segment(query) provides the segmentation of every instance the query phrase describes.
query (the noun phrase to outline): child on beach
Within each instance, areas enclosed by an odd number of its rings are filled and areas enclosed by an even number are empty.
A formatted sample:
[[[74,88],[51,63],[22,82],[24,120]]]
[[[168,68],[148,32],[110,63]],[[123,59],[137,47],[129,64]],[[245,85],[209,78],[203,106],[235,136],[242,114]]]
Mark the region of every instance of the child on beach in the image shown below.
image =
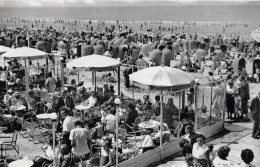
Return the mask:
[[[202,56],[201,63],[201,74],[203,74],[206,66],[206,59],[203,57]]]
[[[235,91],[234,95],[235,103],[235,117],[234,117],[236,121],[239,117],[239,115],[241,115],[241,113],[242,101],[238,91]]]

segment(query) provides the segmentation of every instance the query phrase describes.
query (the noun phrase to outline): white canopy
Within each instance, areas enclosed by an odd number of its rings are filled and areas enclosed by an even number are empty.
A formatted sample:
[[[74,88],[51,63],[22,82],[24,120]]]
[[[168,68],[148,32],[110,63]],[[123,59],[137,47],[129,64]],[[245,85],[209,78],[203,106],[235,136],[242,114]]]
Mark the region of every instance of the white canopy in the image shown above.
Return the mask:
[[[141,70],[129,75],[131,81],[132,81],[146,85],[157,87],[177,87],[185,85],[190,86],[190,84],[194,81],[194,77],[188,73],[178,69],[169,67],[167,66],[155,66],[157,67],[152,67]]]
[[[46,53],[42,51],[32,48],[24,47],[20,47],[22,48],[11,49],[13,50],[8,51],[2,55],[4,58],[5,59],[10,59],[14,58],[25,59],[29,58],[32,59],[39,59],[48,57],[48,53]]]
[[[100,71],[105,70],[111,68],[115,68],[119,66],[120,65],[120,61],[116,60],[116,59],[100,55],[96,55],[94,54],[92,55],[81,57],[72,61],[71,61],[67,64],[67,68],[71,69],[74,68],[85,68]]]
[[[4,53],[13,49],[10,48],[5,46],[0,45],[0,56],[3,52]]]

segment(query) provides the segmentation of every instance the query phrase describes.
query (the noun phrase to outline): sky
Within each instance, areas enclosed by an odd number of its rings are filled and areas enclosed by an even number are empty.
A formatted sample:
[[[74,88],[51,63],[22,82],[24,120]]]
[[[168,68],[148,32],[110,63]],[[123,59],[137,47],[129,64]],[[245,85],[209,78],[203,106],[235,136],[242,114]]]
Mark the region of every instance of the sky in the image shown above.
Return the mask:
[[[62,7],[81,6],[79,7],[86,6],[124,6],[128,5],[137,6],[142,6],[146,5],[147,6],[162,5],[162,1],[164,6],[165,5],[191,5],[195,4],[195,5],[203,3],[216,4],[217,4],[221,1],[223,2],[223,0],[218,0],[214,0],[214,2],[212,2],[213,0],[204,1],[200,0],[148,0],[0,0],[0,7]],[[246,3],[249,1],[247,0],[224,0],[225,4],[231,5],[235,3],[236,4],[241,4]]]

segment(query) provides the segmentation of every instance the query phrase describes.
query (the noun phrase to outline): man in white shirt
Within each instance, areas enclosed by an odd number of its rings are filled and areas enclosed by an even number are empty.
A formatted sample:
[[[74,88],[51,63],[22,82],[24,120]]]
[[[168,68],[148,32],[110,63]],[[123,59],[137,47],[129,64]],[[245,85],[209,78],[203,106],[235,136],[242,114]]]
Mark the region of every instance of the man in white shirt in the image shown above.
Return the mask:
[[[88,160],[90,156],[89,141],[90,139],[91,141],[91,136],[89,135],[89,131],[85,128],[82,127],[81,122],[80,120],[75,120],[74,124],[75,126],[75,128],[71,130],[71,132],[69,138],[71,142],[72,150],[71,150],[74,155],[73,159],[74,157],[75,166],[78,167],[79,165],[80,160],[82,164],[81,165],[82,167],[86,167],[86,160]]]
[[[62,131],[65,132],[70,133],[71,130],[75,128],[74,124],[75,118],[69,115],[68,114],[69,111],[65,108],[62,108],[60,111],[63,122],[62,125]]]
[[[92,90],[91,95],[85,102],[82,103],[85,105],[89,106],[90,107],[94,107],[97,103],[97,99],[95,95],[95,92],[93,91]]]
[[[104,120],[105,124],[105,129],[107,133],[113,133],[115,132],[116,124],[116,118],[115,113],[116,115],[116,111],[115,107],[111,107],[110,110],[110,114],[108,114],[105,118],[105,122]]]

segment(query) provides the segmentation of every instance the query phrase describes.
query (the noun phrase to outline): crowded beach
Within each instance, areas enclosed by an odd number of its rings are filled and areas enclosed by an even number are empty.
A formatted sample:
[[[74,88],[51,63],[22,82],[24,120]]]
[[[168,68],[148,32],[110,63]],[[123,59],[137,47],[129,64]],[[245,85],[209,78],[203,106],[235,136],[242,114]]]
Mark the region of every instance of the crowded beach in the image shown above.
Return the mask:
[[[259,40],[235,34],[216,33],[212,34],[183,33],[187,27],[188,23],[176,23],[183,26],[166,28],[159,25],[156,29],[149,29],[139,32],[147,23],[142,23],[139,30],[132,29],[130,25],[122,24],[118,21],[109,27],[104,22],[100,22],[97,27],[91,26],[84,30],[77,30],[77,21],[73,22],[73,29],[66,29],[67,22],[57,20],[54,22],[63,26],[57,30],[51,26],[39,28],[30,22],[19,18],[21,27],[12,27],[2,26],[0,30],[0,52],[2,61],[0,86],[1,96],[0,116],[1,138],[1,166],[45,167],[58,166],[62,167],[111,166],[148,166],[152,163],[160,161],[170,156],[181,153],[182,161],[181,166],[213,167],[224,166],[253,166],[255,150],[246,148],[237,154],[241,155],[239,162],[229,160],[228,156],[231,149],[227,146],[221,147],[214,151],[214,145],[206,144],[208,140],[225,130],[225,122],[234,123],[241,123],[254,122],[252,134],[255,143],[259,142],[260,94],[259,86],[260,78]],[[37,144],[42,155],[21,155],[17,139],[23,139],[30,148]],[[4,20],[13,23],[16,19]]]

